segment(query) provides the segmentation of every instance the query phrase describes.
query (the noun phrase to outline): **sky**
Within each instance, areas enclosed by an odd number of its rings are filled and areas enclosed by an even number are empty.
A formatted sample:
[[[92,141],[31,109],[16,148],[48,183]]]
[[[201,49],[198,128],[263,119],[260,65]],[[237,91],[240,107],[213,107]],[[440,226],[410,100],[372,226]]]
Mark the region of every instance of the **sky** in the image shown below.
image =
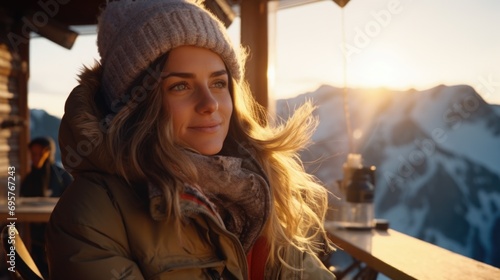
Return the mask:
[[[352,0],[342,9],[332,1],[326,0],[295,7],[279,10],[270,20],[270,41],[275,47],[270,59],[270,95],[277,100],[316,90],[322,83],[338,87],[367,88],[384,88],[396,90],[418,89],[423,90],[442,84],[449,85],[466,84],[472,86],[488,103],[500,105],[500,0]],[[28,105],[33,109],[43,109],[53,115],[61,117],[65,100],[70,92],[77,84],[77,76],[83,65],[91,66],[99,57],[96,45],[96,35],[80,35],[72,49],[68,50],[40,37],[31,39]],[[239,18],[227,29],[235,44],[239,44]]]

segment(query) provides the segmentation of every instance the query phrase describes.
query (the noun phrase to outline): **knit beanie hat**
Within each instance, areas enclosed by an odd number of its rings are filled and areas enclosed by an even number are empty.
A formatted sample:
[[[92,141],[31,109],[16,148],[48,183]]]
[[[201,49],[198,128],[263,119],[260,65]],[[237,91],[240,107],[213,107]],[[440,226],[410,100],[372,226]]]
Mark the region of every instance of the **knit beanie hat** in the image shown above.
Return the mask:
[[[241,77],[242,69],[223,24],[197,1],[183,0],[108,0],[107,6],[99,17],[97,43],[103,69],[102,84],[106,101],[109,107],[115,102],[121,102],[128,99],[125,92],[143,71],[151,71],[148,67],[159,57],[174,48],[185,45],[201,47],[208,49],[218,54],[224,62],[231,76],[238,81]]]

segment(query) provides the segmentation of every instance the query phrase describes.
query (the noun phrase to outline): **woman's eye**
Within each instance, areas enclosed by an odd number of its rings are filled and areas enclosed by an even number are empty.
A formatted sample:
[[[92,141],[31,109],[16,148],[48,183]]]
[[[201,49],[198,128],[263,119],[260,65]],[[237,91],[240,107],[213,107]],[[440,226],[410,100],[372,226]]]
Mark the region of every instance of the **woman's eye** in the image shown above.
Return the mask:
[[[170,87],[169,89],[175,91],[182,91],[188,89],[188,88],[187,84],[183,83],[178,83],[180,84],[176,84]]]
[[[227,86],[227,82],[225,81],[220,80],[222,81],[216,81],[213,85],[214,88],[226,88]]]

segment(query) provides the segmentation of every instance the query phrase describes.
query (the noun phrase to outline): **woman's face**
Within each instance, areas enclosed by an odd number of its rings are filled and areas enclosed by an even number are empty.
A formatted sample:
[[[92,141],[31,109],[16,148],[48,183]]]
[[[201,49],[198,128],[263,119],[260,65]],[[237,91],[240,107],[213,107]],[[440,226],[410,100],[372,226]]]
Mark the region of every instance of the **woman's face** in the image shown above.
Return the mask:
[[[30,148],[29,147],[32,164],[36,169],[40,169],[48,158],[49,158],[50,154],[50,152],[49,148],[36,144],[33,144]]]
[[[163,70],[164,79],[162,83],[162,88],[164,96],[162,105],[164,110],[169,112],[173,126],[175,138],[175,142],[193,149],[204,155],[212,155],[218,153],[221,149],[228,132],[229,124],[233,108],[229,87],[229,79],[224,62],[217,54],[207,49],[191,46],[181,46],[170,51],[167,61]]]

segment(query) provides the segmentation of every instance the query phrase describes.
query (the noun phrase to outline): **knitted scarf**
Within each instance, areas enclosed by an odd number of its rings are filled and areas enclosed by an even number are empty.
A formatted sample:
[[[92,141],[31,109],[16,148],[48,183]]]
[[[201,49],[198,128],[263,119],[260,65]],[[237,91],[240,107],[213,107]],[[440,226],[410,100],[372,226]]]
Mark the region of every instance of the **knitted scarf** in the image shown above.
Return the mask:
[[[252,164],[247,160],[241,158],[225,156],[205,156],[193,153],[192,157],[197,166],[199,181],[197,184],[205,196],[215,205],[215,209],[222,219],[227,229],[238,237],[246,252],[248,252],[258,238],[267,219],[270,211],[270,192],[269,187],[265,179],[257,173]]]
[[[238,237],[246,253],[248,253],[261,233],[270,213],[271,202],[269,186],[256,163],[248,158],[240,158],[228,156],[206,156],[193,153],[189,153],[197,168],[199,181],[191,184],[186,183],[184,192],[195,196],[218,214],[227,230]],[[164,213],[165,201],[159,188],[149,184],[149,194],[151,211]]]

